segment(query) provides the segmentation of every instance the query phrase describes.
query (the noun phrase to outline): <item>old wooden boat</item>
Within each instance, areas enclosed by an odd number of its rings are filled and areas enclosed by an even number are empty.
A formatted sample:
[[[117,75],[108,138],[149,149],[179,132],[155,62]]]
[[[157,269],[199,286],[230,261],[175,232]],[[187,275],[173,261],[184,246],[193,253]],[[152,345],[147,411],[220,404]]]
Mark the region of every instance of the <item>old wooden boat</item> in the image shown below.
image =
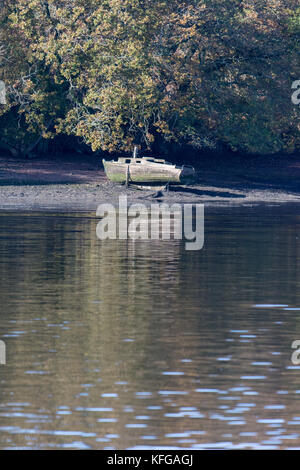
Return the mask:
[[[122,157],[109,161],[103,159],[104,168],[107,176],[111,181],[119,183],[136,184],[187,184],[192,182],[195,178],[195,171],[193,167],[188,165],[179,166],[166,161],[163,159],[147,157],[139,157],[136,148],[135,149],[132,157]]]

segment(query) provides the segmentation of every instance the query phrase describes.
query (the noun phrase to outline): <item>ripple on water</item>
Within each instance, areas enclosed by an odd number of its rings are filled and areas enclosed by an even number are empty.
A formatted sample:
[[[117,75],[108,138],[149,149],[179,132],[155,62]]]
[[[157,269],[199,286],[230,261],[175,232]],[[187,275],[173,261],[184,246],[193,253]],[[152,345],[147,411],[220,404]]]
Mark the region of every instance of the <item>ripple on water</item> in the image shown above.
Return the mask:
[[[290,306],[287,304],[256,304],[251,307],[255,308],[284,308]]]
[[[88,450],[92,448],[85,443],[80,441],[73,441],[75,442],[64,444],[63,444],[59,447],[66,449],[71,449],[84,450]]]
[[[96,421],[102,423],[115,423],[119,421],[115,418],[100,418]]]
[[[270,362],[265,362],[261,361],[263,362],[252,362],[251,365],[256,366],[270,366],[274,363]]]
[[[152,392],[135,392],[135,395],[139,398],[147,398],[152,397]]]
[[[284,281],[289,262],[285,245],[281,253],[283,263],[279,264],[275,248],[262,260],[267,269],[257,274],[256,261],[246,249],[240,250],[242,273],[229,272],[226,280],[223,272],[214,270],[215,259],[207,259],[209,288],[199,280],[202,274],[201,263],[186,263],[185,251],[160,250],[156,253],[138,249],[121,251],[101,246],[101,252],[86,252],[95,243],[89,243],[92,231],[88,230],[86,240],[80,236],[78,245],[64,246],[68,238],[57,236],[56,245],[64,238],[64,244],[54,258],[59,264],[47,272],[48,284],[31,282],[31,290],[25,297],[30,303],[28,310],[12,308],[2,321],[15,317],[6,333],[21,337],[22,343],[15,356],[15,372],[3,387],[4,396],[15,396],[31,403],[0,406],[2,446],[29,445],[83,449],[97,446],[102,448],[118,444],[127,448],[174,449],[191,448],[198,449],[277,448],[281,440],[290,446],[299,444],[300,419],[297,415],[297,393],[296,374],[300,367],[292,367],[291,361],[284,363],[282,345],[295,328],[300,307],[292,303],[290,290]],[[219,323],[215,353],[210,349],[216,326],[210,311],[217,313],[220,306],[215,300],[216,289],[222,291],[227,280],[228,295],[224,302],[223,322]],[[137,297],[129,316],[121,316],[121,307],[112,317],[111,309],[125,305],[124,293],[127,289]],[[179,302],[172,302],[172,312],[164,295],[159,304],[147,301],[159,285]],[[28,263],[27,279],[31,281],[39,274],[41,262],[39,253],[36,267]],[[249,291],[255,300],[284,300],[286,304],[270,303],[244,304]],[[83,362],[79,360],[78,338],[90,347]],[[135,346],[138,337],[145,365],[143,373],[136,373],[141,359]],[[228,255],[236,255],[236,230],[226,246],[233,249]],[[182,332],[182,311],[189,315],[189,327]],[[91,330],[106,341],[88,342]],[[33,326],[36,330],[35,355],[31,355]],[[203,297],[207,308],[199,320],[199,306]],[[180,334],[188,335],[189,342],[178,347]],[[172,272],[164,261],[165,251],[170,253]],[[42,323],[30,326],[22,325],[22,318]],[[115,253],[116,272],[111,272],[111,255]],[[261,299],[261,281],[265,281],[265,297]],[[42,303],[44,287],[48,296],[44,309]],[[101,327],[99,331],[99,317],[92,312],[101,309]],[[291,266],[290,275],[298,274],[296,264]],[[49,343],[45,345],[46,327],[50,330]],[[165,322],[162,335],[158,334],[160,322]],[[51,382],[41,374],[50,370]],[[9,290],[4,292],[9,300],[15,293]],[[281,279],[280,299],[275,293]],[[99,258],[101,254],[101,280],[99,284]],[[91,273],[86,282],[81,282],[86,272]],[[85,312],[81,305],[89,305],[91,312]],[[62,387],[50,387],[56,379]],[[186,289],[186,296],[178,295],[181,288]],[[45,312],[38,319],[34,310]],[[276,376],[272,372],[283,362]],[[79,297],[74,296],[75,280]],[[72,336],[64,330],[72,326]],[[41,386],[47,394],[37,393]],[[85,248],[81,254],[76,252],[80,247]],[[155,316],[149,314],[154,305]],[[71,323],[61,322],[63,318],[69,319]],[[227,255],[220,262],[231,260]],[[20,283],[21,294],[26,286]],[[23,354],[25,367],[20,366]],[[284,230],[282,241],[287,238]],[[170,323],[173,331],[167,331]],[[52,399],[46,398],[51,391]],[[61,267],[61,262],[70,264]],[[43,229],[42,234],[50,232]]]
[[[182,433],[178,432],[180,433],[169,433],[165,434],[165,437],[168,438],[181,438],[190,437],[191,434],[188,432],[180,432]]]
[[[284,405],[275,404],[273,405],[268,405],[264,406],[265,409],[276,410],[281,410],[286,408],[286,406]]]
[[[164,415],[165,417],[174,418],[181,418],[188,417],[192,419],[203,418],[206,416],[197,411],[178,411],[180,412],[169,413],[165,413]]]
[[[275,418],[271,419],[272,418],[268,419],[256,419],[257,423],[262,424],[281,424],[285,422],[285,420],[280,418]]]
[[[76,411],[99,412],[113,412],[114,410],[114,408],[106,407],[78,407],[77,406]]]
[[[263,380],[267,378],[266,376],[260,375],[247,375],[239,377],[243,380]]]
[[[169,371],[166,371],[162,372],[162,375],[169,376],[181,376],[185,375],[184,372]]]

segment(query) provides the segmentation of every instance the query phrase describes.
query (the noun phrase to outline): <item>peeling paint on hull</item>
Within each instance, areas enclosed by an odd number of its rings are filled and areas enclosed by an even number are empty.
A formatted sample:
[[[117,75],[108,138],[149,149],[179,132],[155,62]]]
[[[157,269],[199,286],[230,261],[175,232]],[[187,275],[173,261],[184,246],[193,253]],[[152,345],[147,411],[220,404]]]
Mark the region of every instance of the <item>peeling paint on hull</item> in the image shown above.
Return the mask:
[[[127,173],[128,171],[128,179],[130,183],[171,183],[173,184],[188,183],[193,181],[195,177],[195,171],[190,167],[179,167],[169,164],[150,162],[146,160],[139,163],[131,163],[129,164],[117,161],[109,161],[103,160],[103,163],[107,177],[112,181],[118,183],[126,183]]]

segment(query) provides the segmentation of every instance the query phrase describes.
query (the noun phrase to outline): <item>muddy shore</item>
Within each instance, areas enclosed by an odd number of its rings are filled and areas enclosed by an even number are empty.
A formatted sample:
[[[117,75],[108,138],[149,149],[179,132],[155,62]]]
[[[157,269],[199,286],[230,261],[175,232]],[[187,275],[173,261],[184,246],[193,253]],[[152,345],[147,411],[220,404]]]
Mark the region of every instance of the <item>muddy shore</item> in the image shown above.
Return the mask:
[[[239,157],[225,161],[218,158],[202,159],[196,162],[197,183],[188,187],[174,187],[167,193],[158,194],[150,190],[138,190],[132,186],[127,189],[123,186],[111,183],[107,180],[101,164],[101,160],[94,157],[72,156],[37,158],[31,160],[14,158],[5,156],[0,157],[0,211],[11,211],[95,211],[98,205],[104,202],[118,204],[118,196],[126,194],[129,202],[142,202],[146,204],[155,202],[178,203],[204,203],[208,205],[223,205],[300,202],[300,162],[296,157],[248,158]]]

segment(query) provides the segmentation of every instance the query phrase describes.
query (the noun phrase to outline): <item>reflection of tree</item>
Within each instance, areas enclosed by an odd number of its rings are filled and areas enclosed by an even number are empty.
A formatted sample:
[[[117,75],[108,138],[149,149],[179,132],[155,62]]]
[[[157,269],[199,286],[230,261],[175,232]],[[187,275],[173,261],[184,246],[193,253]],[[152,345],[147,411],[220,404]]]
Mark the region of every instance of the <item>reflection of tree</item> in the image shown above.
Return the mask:
[[[198,252],[186,252],[182,242],[120,241],[98,241],[95,232],[97,221],[91,217],[37,216],[8,216],[0,218],[1,232],[0,264],[1,268],[1,300],[4,307],[0,320],[0,336],[21,329],[24,334],[7,340],[9,351],[13,350],[6,367],[0,371],[3,382],[0,393],[1,403],[16,402],[29,403],[28,411],[37,415],[34,427],[41,430],[70,429],[96,433],[100,437],[108,432],[120,434],[120,449],[137,442],[141,432],[158,435],[161,443],[173,443],[164,436],[174,430],[205,430],[207,434],[196,438],[197,442],[214,442],[222,439],[222,434],[230,429],[225,421],[210,419],[213,414],[225,414],[219,407],[226,404],[232,407],[237,403],[223,400],[227,395],[240,396],[240,401],[256,401],[256,410],[245,414],[247,428],[260,432],[255,418],[266,414],[264,407],[267,402],[286,404],[285,419],[297,415],[297,403],[293,396],[277,395],[278,390],[297,390],[297,375],[288,369],[291,343],[299,331],[297,317],[279,309],[253,309],[255,303],[288,303],[297,307],[299,275],[295,218],[283,224],[281,218],[251,219],[236,218],[217,215],[207,217],[205,250]],[[151,415],[147,430],[125,430],[125,425],[133,420],[136,414]],[[194,407],[204,418],[192,419],[191,413],[177,418],[165,416],[187,406]],[[48,442],[73,442],[71,437],[42,435],[38,437],[41,448]],[[19,418],[0,417],[4,425],[34,426]],[[256,397],[244,397],[240,391],[229,390],[246,385],[260,394]],[[73,410],[71,415],[55,416],[56,408],[65,404]],[[264,381],[243,381],[242,375],[267,375]],[[252,362],[273,362],[270,367],[257,368]],[[203,393],[194,391],[201,388],[214,389],[223,393]],[[88,411],[100,407],[114,408],[112,412]],[[12,436],[19,444],[26,445],[25,436]],[[167,376],[162,372],[183,371],[185,375]],[[247,331],[254,337],[248,339],[233,331]],[[117,422],[97,422],[99,418],[114,417]],[[159,405],[163,410],[149,411],[148,405]],[[127,405],[134,408],[134,414],[123,412]],[[27,371],[43,371],[46,375],[28,374]],[[117,393],[118,397],[101,397],[106,393]],[[281,352],[282,356],[271,356],[273,351]],[[238,431],[231,431],[238,442]],[[165,395],[168,390],[179,394]],[[136,395],[147,391],[150,396]],[[97,445],[91,437],[93,447]]]

